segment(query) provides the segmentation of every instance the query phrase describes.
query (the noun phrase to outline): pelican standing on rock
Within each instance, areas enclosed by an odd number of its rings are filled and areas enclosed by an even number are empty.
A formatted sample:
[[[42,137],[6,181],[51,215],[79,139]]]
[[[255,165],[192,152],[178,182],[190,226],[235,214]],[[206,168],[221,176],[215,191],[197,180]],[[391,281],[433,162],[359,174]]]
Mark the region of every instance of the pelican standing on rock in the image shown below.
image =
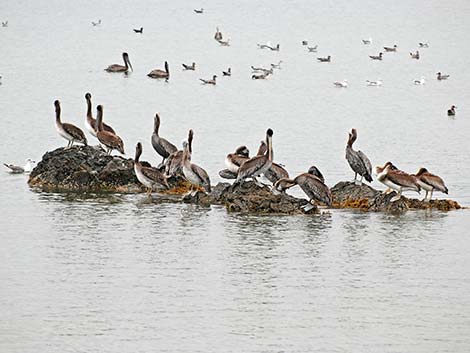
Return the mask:
[[[371,163],[368,157],[361,151],[355,151],[353,148],[353,144],[357,138],[357,131],[353,128],[349,134],[349,136],[346,148],[346,158],[351,168],[355,173],[354,181],[357,185],[357,174],[361,175],[361,178],[358,184],[361,185],[362,183],[362,179],[365,178],[368,182],[372,182],[372,178],[371,174],[372,172],[372,168]]]
[[[87,146],[87,140],[83,131],[79,128],[72,124],[68,123],[61,123],[61,109],[59,100],[54,101],[56,116],[56,128],[60,136],[64,138],[69,141],[66,148],[72,147],[74,142],[78,142],[83,144],[83,145]]]
[[[151,78],[158,79],[163,78],[168,80],[170,76],[169,67],[168,63],[166,60],[164,64],[165,70],[157,69],[152,70],[151,72],[146,75]]]
[[[326,204],[326,205],[331,206],[332,202],[332,195],[330,189],[325,185],[323,181],[323,177],[316,167],[312,166],[307,173],[303,173],[299,175],[293,179],[283,178],[277,181],[274,185],[274,190],[282,192],[298,184],[304,192],[309,198],[309,205],[303,209],[307,211],[313,207],[313,201],[316,200]],[[316,175],[317,171],[321,177],[320,178]]]
[[[97,137],[100,143],[105,146],[107,150],[107,154],[110,155],[113,150],[118,150],[121,154],[125,155],[124,148],[124,144],[121,138],[115,134],[104,130],[103,123],[103,109],[102,105],[97,105],[97,116],[96,121],[97,133]]]
[[[413,191],[420,192],[421,188],[418,182],[418,178],[403,171],[396,169],[391,163],[387,163],[384,167],[376,166],[377,180],[385,185],[389,188],[397,192],[397,195],[390,199],[391,203],[392,202],[399,200],[403,191],[409,190]]]
[[[210,179],[206,171],[198,165],[191,163],[189,153],[190,155],[188,142],[184,141],[183,144],[183,156],[182,165],[183,173],[186,179],[193,185],[203,188],[206,193],[211,193],[211,188]]]
[[[183,154],[183,150],[178,150],[170,155],[166,161],[165,170],[166,175],[170,176],[174,176],[182,174],[182,166]],[[192,151],[193,131],[194,130],[190,129],[188,134],[188,138],[189,160],[191,157]]]
[[[139,141],[136,146],[136,150],[134,162],[134,171],[136,176],[140,183],[147,187],[147,193],[149,196],[155,186],[169,188],[169,186],[166,177],[158,170],[154,168],[149,167],[145,167],[138,161],[142,153],[142,146]]]
[[[272,165],[273,153],[272,143],[273,129],[268,129],[266,133],[266,137],[267,153],[263,155],[258,155],[249,159],[242,164],[238,170],[238,174],[235,183],[241,183],[247,178],[252,178],[257,183],[256,177],[257,177],[269,170]]]
[[[173,153],[177,151],[177,147],[164,138],[160,137],[159,134],[160,120],[160,116],[156,112],[154,120],[154,131],[151,138],[152,145],[155,150],[159,155],[163,157],[162,165],[168,157]]]
[[[119,64],[113,64],[109,66],[105,69],[105,71],[110,72],[123,72],[127,73],[129,69],[129,68],[133,71],[132,65],[131,65],[128,54],[125,51],[122,55],[124,63],[124,66]]]
[[[86,98],[87,106],[87,111],[85,123],[86,128],[95,138],[97,134],[97,130],[96,121],[92,115],[92,106],[91,97],[92,97],[90,93],[86,93],[85,98]],[[115,131],[108,125],[104,123],[103,122],[103,126],[104,130],[112,133],[115,134]]]
[[[426,168],[420,168],[414,176],[417,177],[419,186],[427,192],[423,201],[428,202],[431,200],[434,189],[443,193],[448,194],[448,189],[445,184],[442,178],[429,172]],[[429,198],[427,197],[429,193]]]

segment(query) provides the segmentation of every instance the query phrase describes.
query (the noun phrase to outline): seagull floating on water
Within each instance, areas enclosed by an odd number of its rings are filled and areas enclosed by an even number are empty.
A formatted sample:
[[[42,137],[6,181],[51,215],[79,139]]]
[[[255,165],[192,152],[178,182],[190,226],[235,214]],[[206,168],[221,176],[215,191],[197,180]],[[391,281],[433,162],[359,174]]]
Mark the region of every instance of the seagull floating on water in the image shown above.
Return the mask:
[[[101,25],[101,20],[100,18],[97,22],[91,21],[91,23],[93,26],[97,26]]]
[[[452,105],[450,109],[447,111],[447,115],[450,116],[455,116],[456,112],[455,109],[458,108],[454,105]]]
[[[370,81],[371,80],[366,80],[366,84],[369,86],[381,86],[383,82],[379,79],[380,80]]]
[[[132,30],[136,33],[138,33],[142,34],[143,32],[143,27],[139,28],[141,29],[134,29]]]
[[[9,172],[9,173],[13,174],[30,173],[34,167],[34,166],[36,163],[35,161],[29,158],[27,160],[26,158],[26,163],[23,167],[12,164],[8,164],[4,163],[4,166],[10,169]]]
[[[195,70],[196,65],[194,61],[191,65],[188,65],[183,63],[182,65],[184,70],[191,70],[195,71]]]
[[[396,52],[397,50],[397,46],[396,43],[393,47],[389,47],[385,46],[384,49],[387,52]]]
[[[200,79],[200,82],[201,80],[203,84],[205,84],[216,85],[216,81],[217,75],[213,75],[213,78],[211,79],[205,80],[207,79]]]
[[[4,22],[2,20],[2,27],[8,27],[8,20]]]
[[[348,86],[348,81],[346,80],[342,80],[344,81],[336,81],[333,83],[336,87],[341,88],[347,88]]]
[[[281,65],[282,61],[281,59],[277,64],[271,63],[271,68],[274,69],[281,69]]]
[[[198,9],[194,9],[194,12],[198,14],[202,14],[204,11],[204,9],[202,8]]]
[[[331,62],[331,57],[330,55],[326,57],[319,57],[316,59],[320,62]]]
[[[424,85],[425,83],[425,77],[423,76],[422,75],[420,79],[415,79],[414,82],[415,85]]]
[[[312,47],[308,47],[307,46],[308,52],[313,52],[313,53],[317,52],[318,46],[319,45],[316,45]]]
[[[225,76],[231,76],[231,69],[230,67],[226,70],[228,71],[222,71],[224,77]]]
[[[370,59],[375,60],[382,60],[383,56],[383,53],[381,52],[380,51],[379,55],[369,55]]]
[[[425,42],[420,42],[419,45],[420,48],[429,48],[429,44]]]
[[[372,38],[369,37],[368,39],[362,39],[363,44],[368,45],[372,43]]]
[[[420,55],[418,50],[417,49],[416,53],[414,53],[410,52],[410,57],[413,59],[418,59],[416,60],[420,59]]]

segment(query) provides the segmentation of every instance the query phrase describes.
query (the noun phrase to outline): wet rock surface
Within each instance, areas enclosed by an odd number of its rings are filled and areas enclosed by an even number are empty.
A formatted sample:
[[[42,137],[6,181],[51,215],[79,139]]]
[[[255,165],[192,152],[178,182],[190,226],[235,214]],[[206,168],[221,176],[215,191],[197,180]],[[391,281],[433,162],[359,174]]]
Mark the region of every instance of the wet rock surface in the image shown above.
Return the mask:
[[[369,211],[402,212],[411,209],[434,209],[443,211],[454,210],[462,208],[456,201],[444,199],[436,200],[432,200],[428,203],[417,199],[413,199],[402,196],[401,199],[393,202],[390,200],[397,194],[393,192],[386,194],[365,184],[357,185],[352,182],[338,182],[331,190],[333,198],[333,207],[338,208],[351,208]]]
[[[47,152],[30,174],[28,182],[31,187],[41,190],[56,192],[72,191],[83,192],[92,192],[137,193],[146,191],[144,187],[139,183],[134,173],[133,160],[117,156],[108,156],[99,146],[75,146],[69,149],[59,148],[51,152]],[[268,186],[260,186],[251,181],[241,184],[219,183],[212,187],[212,192],[209,196],[201,190],[190,194],[191,185],[181,177],[173,177],[168,179],[170,190],[160,190],[158,194],[154,193],[152,198],[156,203],[167,202],[181,202],[197,204],[202,206],[219,205],[225,206],[229,212],[235,212],[265,214],[310,214],[319,213],[318,207],[314,206],[306,212],[303,207],[308,205],[308,201],[294,197],[285,193],[274,194]],[[428,202],[402,197],[399,201],[391,202],[396,193],[385,194],[365,184],[357,185],[352,182],[340,182],[331,189],[334,208],[351,208],[369,211],[379,211],[400,212],[410,209],[425,209],[452,210],[462,208],[457,202],[450,200],[434,200]],[[150,166],[147,162],[141,163]]]

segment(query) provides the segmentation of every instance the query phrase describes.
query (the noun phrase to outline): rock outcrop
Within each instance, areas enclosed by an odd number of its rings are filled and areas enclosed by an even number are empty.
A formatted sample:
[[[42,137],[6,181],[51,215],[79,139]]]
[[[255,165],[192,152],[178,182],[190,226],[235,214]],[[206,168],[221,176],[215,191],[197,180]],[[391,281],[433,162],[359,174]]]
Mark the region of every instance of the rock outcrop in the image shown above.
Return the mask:
[[[357,185],[352,182],[338,182],[331,190],[333,198],[333,207],[338,208],[350,208],[359,209],[370,211],[401,212],[411,209],[435,209],[444,211],[460,209],[461,207],[456,201],[450,200],[432,200],[429,202],[425,202],[416,199],[412,199],[402,196],[401,199],[393,202],[390,201],[397,194],[394,192],[387,194],[381,192],[365,184]]]
[[[100,147],[84,146],[75,146],[69,149],[59,148],[51,152],[47,152],[31,173],[28,182],[31,187],[47,191],[59,192],[63,191],[132,193],[145,192],[145,188],[139,183],[134,173],[133,160],[117,156],[108,156]],[[236,212],[266,214],[308,214],[319,213],[318,207],[303,207],[308,205],[308,201],[294,197],[285,193],[274,194],[268,186],[261,187],[252,181],[235,185],[227,183],[220,183],[212,187],[212,193],[208,195],[201,191],[189,195],[191,185],[182,178],[169,178],[170,190],[163,190],[158,194],[154,194],[154,201],[159,202],[182,202],[198,204],[202,206],[219,205],[224,205],[229,212]],[[451,210],[462,208],[457,202],[450,200],[434,200],[427,202],[403,197],[398,201],[390,202],[395,193],[385,194],[367,185],[357,185],[351,182],[340,182],[331,189],[333,200],[333,208],[353,208],[368,211],[378,211],[399,212],[411,209],[426,209]]]

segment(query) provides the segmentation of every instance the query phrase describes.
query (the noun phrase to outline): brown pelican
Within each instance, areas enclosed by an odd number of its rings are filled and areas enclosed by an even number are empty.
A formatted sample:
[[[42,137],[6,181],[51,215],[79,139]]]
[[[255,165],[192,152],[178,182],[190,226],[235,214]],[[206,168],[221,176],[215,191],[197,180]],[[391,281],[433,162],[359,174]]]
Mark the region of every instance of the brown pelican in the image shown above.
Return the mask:
[[[167,160],[166,162],[165,171],[166,175],[171,176],[175,176],[179,174],[182,174],[182,166],[183,152],[182,150],[178,150],[170,155]],[[189,159],[191,156],[192,152],[193,130],[189,130],[188,137]]]
[[[393,197],[390,201],[393,202],[399,200],[401,197],[402,191],[409,190],[415,191],[419,193],[421,188],[418,182],[418,178],[403,171],[393,168],[391,162],[383,167],[376,167],[377,176],[377,180],[379,181],[391,189],[396,191],[397,195]]]
[[[369,57],[373,60],[382,60],[383,56],[383,54],[384,53],[380,52],[379,55],[369,55]]]
[[[13,174],[30,173],[34,167],[34,166],[36,162],[33,160],[29,158],[27,160],[26,158],[26,163],[23,167],[12,164],[9,164],[3,163],[5,167],[9,168],[11,170],[9,171],[12,175]]]
[[[107,154],[110,155],[113,149],[118,150],[121,154],[125,154],[124,150],[124,146],[123,142],[121,138],[115,134],[104,130],[102,119],[103,119],[103,109],[102,105],[97,105],[97,116],[96,120],[97,134],[98,141],[105,146],[107,150]]]
[[[190,65],[188,65],[183,63],[182,65],[184,70],[190,70],[194,71],[196,66],[195,62],[194,62]]]
[[[218,41],[222,40],[223,36],[221,32],[220,32],[218,27],[216,27],[216,32],[214,36],[214,39]]]
[[[358,173],[361,177],[361,178],[358,184],[361,185],[362,183],[362,179],[365,178],[368,182],[372,182],[372,176],[371,178],[372,168],[371,163],[367,156],[361,151],[355,151],[353,148],[353,144],[357,138],[357,131],[353,128],[349,134],[349,136],[346,148],[346,154],[345,156],[351,168],[355,173],[355,177],[354,182],[356,181]]]
[[[418,50],[417,49],[416,53],[411,53],[410,51],[410,57],[413,59],[420,59],[420,55]]]
[[[245,146],[241,146],[236,149],[234,153],[231,153],[226,156],[225,160],[225,164],[227,168],[227,169],[236,174],[237,174],[239,168],[245,161],[249,159],[249,151],[247,147]]]
[[[282,192],[298,184],[304,192],[309,198],[309,204],[313,204],[312,202],[315,200],[324,203],[330,207],[332,203],[332,197],[330,189],[325,185],[321,178],[316,175],[317,171],[321,177],[323,177],[316,167],[312,166],[307,173],[303,173],[299,175],[293,179],[284,178],[277,181],[274,185],[274,190]]]
[[[216,80],[217,76],[215,75],[213,75],[213,78],[208,80],[204,79],[200,79],[200,82],[201,80],[203,84],[217,85],[216,84]]]
[[[164,65],[165,69],[166,70],[156,69],[152,70],[149,74],[147,74],[148,77],[158,79],[162,78],[169,79],[169,75],[170,76],[168,63],[166,60]]]
[[[396,52],[397,50],[397,46],[396,44],[392,47],[384,47],[384,50],[387,52]]]
[[[223,76],[231,76],[231,69],[230,67],[226,70],[228,71],[223,71],[222,74],[223,72]]]
[[[96,120],[93,118],[92,113],[92,108],[91,95],[90,93],[86,93],[85,98],[86,98],[87,106],[87,111],[85,123],[86,129],[95,137],[96,137],[97,131]],[[103,122],[103,126],[104,130],[112,133],[115,134],[115,131],[108,125],[104,123]]]
[[[56,128],[59,134],[64,138],[69,141],[66,148],[72,147],[74,142],[78,142],[84,144],[86,147],[87,143],[87,140],[83,131],[79,128],[72,124],[66,123],[61,123],[61,109],[59,100],[54,101],[56,116]]]
[[[455,116],[456,112],[455,109],[458,108],[454,105],[452,105],[450,109],[447,111],[447,115],[450,116]]]
[[[270,168],[264,173],[264,176],[274,185],[277,180],[284,178],[289,178],[289,175],[286,169],[282,166],[274,162],[272,162],[272,164]],[[266,154],[267,150],[267,146],[265,142],[266,141],[261,141],[257,154],[258,156]]]
[[[143,27],[139,28],[141,29],[134,29],[132,30],[136,33],[138,33],[142,34],[143,32]]]
[[[320,62],[329,62],[331,61],[331,57],[330,55],[327,57],[319,57],[316,59]]]
[[[129,68],[133,71],[132,65],[131,64],[129,60],[128,54],[125,51],[122,55],[124,63],[124,66],[119,64],[113,64],[109,66],[105,69],[105,71],[110,72],[123,72],[127,73],[129,69]]]
[[[266,133],[266,142],[268,150],[266,154],[253,157],[243,163],[238,170],[238,174],[235,183],[241,183],[247,178],[252,178],[256,182],[256,178],[267,171],[271,167],[272,163],[273,155],[272,142],[273,130],[269,128]]]
[[[169,188],[166,177],[160,171],[155,168],[145,167],[138,161],[142,153],[142,146],[140,142],[137,142],[134,163],[134,171],[137,178],[147,189],[147,193],[149,196],[154,187],[160,186],[161,187]]]
[[[448,194],[448,189],[445,184],[442,178],[429,172],[426,168],[420,168],[414,176],[416,176],[418,180],[418,183],[422,189],[426,191],[425,199],[424,197],[423,201],[427,202],[431,200],[434,189],[443,193]],[[429,193],[429,198],[427,197]]]
[[[199,9],[194,9],[194,12],[198,14],[202,14],[204,10],[205,9],[201,8]]]
[[[198,186],[203,188],[206,193],[210,193],[211,191],[210,179],[206,171],[202,168],[195,164],[191,163],[190,158],[190,154],[188,142],[184,141],[183,144],[183,154],[182,167],[183,173],[186,179],[193,185]]]
[[[438,72],[437,75],[437,80],[446,80],[451,76],[447,74],[448,75],[444,75],[440,73],[442,72]]]
[[[154,119],[154,131],[151,138],[152,145],[155,150],[159,155],[163,157],[162,163],[164,163],[166,158],[167,158],[173,153],[177,151],[177,147],[171,143],[167,140],[159,136],[160,118],[157,112]]]

